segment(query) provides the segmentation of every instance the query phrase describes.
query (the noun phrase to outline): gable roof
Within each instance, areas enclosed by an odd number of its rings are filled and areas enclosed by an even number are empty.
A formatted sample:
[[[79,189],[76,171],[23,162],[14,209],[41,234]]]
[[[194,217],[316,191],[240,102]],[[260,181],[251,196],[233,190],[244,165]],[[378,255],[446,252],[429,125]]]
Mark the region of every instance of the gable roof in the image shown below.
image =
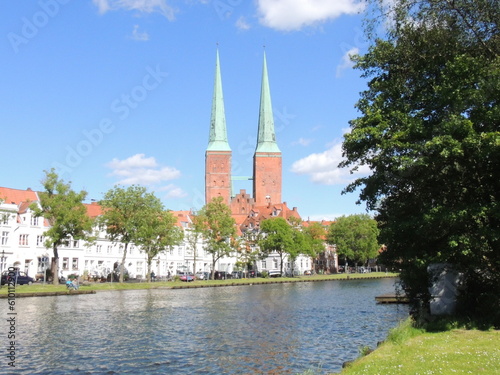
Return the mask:
[[[34,191],[29,188],[25,190],[15,189],[3,187],[0,187],[0,199],[4,200],[6,203],[19,205],[24,202],[34,202],[39,200],[37,192]]]
[[[96,202],[91,202],[90,204],[84,203],[84,207],[85,206],[87,211],[87,215],[92,218],[95,218],[101,215],[102,215],[103,211],[101,206]]]

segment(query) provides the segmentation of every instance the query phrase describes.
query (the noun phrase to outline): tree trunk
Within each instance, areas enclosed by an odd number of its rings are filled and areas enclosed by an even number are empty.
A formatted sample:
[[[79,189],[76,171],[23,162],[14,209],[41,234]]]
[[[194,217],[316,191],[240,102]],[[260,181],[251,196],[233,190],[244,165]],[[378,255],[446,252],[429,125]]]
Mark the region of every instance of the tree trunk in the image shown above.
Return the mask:
[[[58,249],[56,244],[54,244],[53,247],[54,258],[53,259],[52,265],[53,285],[59,285],[59,278],[58,271],[59,273],[58,261],[59,263]]]
[[[151,258],[148,254],[147,261],[147,282],[151,282],[151,272],[152,256]]]
[[[120,266],[120,273],[119,282],[121,283],[125,282],[124,281],[125,263],[127,250],[128,246],[128,242],[126,242],[124,248],[121,265]]]
[[[280,276],[283,276],[283,264],[284,252],[282,251],[278,254],[280,254]]]
[[[215,257],[213,257],[212,262],[212,272],[211,279],[214,280],[215,278],[215,267],[216,261]]]

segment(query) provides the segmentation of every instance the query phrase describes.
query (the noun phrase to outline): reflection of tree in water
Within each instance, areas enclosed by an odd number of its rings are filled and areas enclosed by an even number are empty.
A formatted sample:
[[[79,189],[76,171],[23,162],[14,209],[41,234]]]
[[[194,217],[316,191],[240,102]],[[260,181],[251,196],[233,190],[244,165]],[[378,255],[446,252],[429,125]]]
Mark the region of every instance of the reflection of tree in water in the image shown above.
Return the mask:
[[[239,342],[238,353],[244,352],[246,354],[238,356],[230,350],[224,357],[220,357],[219,366],[224,369],[224,373],[253,374],[291,374],[295,373],[288,365],[299,344],[297,335],[288,326],[293,323],[290,319],[290,313],[293,309],[289,300],[283,299],[283,291],[278,287],[274,288],[269,287],[259,293],[260,297],[258,301],[249,301],[242,305],[241,316],[237,321],[237,326],[234,327],[232,337],[235,342]],[[264,332],[267,340],[257,339],[262,337]],[[245,343],[242,348],[241,342]]]

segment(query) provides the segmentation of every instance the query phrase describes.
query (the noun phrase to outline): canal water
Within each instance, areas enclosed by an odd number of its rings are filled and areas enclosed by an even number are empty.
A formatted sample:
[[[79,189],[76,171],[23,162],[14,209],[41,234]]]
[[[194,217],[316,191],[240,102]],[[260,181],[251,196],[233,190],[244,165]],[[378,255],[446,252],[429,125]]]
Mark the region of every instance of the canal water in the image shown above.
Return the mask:
[[[399,305],[377,305],[374,296],[394,291],[394,279],[372,279],[366,280],[330,281],[172,290],[166,289],[99,292],[93,295],[21,298],[16,299],[17,323],[17,346],[15,374],[295,374],[313,370],[320,374],[339,372],[343,362],[356,358],[362,346],[375,347],[377,342],[385,338],[389,330],[408,315],[407,307]],[[4,358],[3,369],[7,368]]]

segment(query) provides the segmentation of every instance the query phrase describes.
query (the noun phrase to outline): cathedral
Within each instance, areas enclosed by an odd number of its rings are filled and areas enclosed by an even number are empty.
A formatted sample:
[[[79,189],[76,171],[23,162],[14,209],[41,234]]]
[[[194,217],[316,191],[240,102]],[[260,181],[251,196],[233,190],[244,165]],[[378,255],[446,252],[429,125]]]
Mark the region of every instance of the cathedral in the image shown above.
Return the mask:
[[[292,216],[301,219],[296,208],[288,209],[286,202],[282,202],[282,155],[276,140],[270,90],[267,69],[266,56],[264,52],[258,127],[258,136],[253,161],[253,191],[251,196],[244,190],[240,190],[240,194],[232,195],[232,187],[231,158],[232,152],[228,142],[225,115],[219,55],[217,50],[215,77],[210,126],[209,141],[205,156],[205,203],[209,203],[212,199],[221,196],[230,208],[234,218],[239,225],[251,225],[253,217],[258,222],[262,219],[275,216],[287,219]]]

